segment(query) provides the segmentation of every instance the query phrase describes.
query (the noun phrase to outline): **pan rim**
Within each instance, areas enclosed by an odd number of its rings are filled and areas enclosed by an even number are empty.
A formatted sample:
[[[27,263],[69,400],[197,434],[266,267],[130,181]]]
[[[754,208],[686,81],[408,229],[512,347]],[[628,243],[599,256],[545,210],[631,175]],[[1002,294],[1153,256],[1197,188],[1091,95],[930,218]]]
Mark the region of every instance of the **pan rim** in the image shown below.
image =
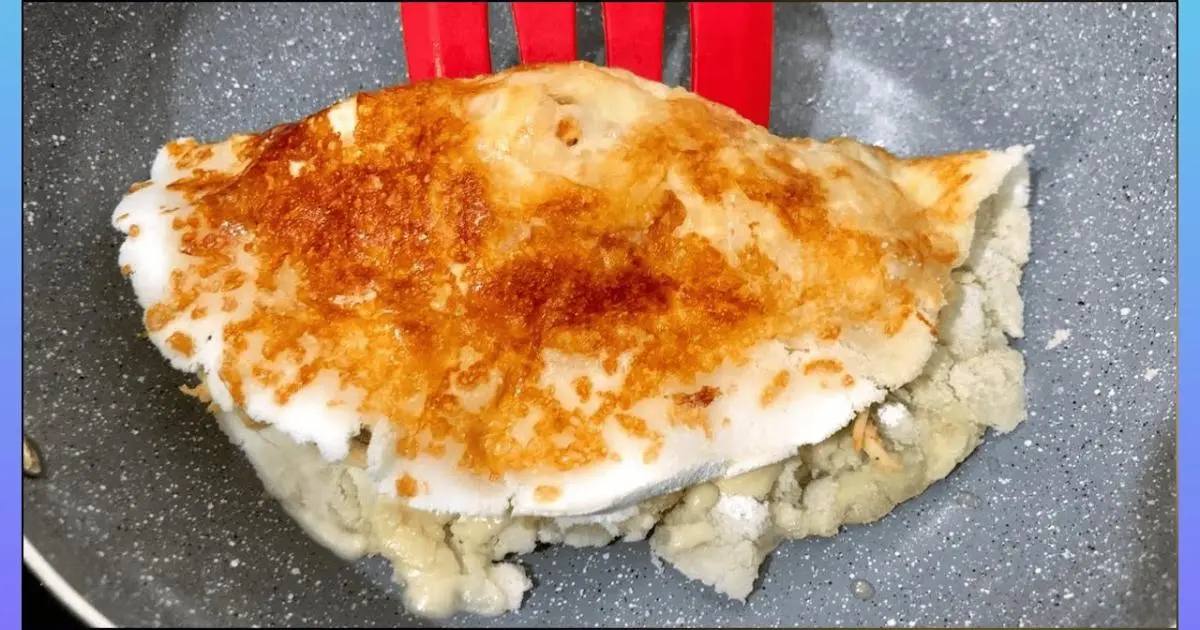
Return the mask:
[[[95,628],[114,628],[115,626],[109,619],[89,602],[54,569],[28,538],[23,536],[23,559],[25,564],[64,605],[89,626]]]

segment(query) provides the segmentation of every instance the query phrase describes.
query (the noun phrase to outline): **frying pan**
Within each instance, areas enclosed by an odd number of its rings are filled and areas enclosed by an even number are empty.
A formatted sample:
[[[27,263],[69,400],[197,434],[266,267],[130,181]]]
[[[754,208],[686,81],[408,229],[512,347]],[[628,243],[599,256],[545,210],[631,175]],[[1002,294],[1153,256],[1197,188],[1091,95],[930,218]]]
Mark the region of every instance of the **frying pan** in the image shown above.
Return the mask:
[[[778,4],[772,130],[785,135],[851,135],[907,155],[1034,143],[1033,254],[1024,278],[1027,337],[1016,344],[1026,356],[1029,418],[1016,432],[990,437],[957,471],[883,520],[824,539],[786,543],[769,559],[759,589],[742,605],[652,564],[645,543],[591,550],[551,549],[529,557],[537,585],[520,612],[495,619],[456,617],[437,625],[1058,625],[1162,626],[1173,622],[1176,605],[1175,429],[1176,425],[1176,16],[1173,4]],[[404,82],[405,70],[395,4],[27,4],[24,19],[24,424],[44,455],[45,474],[25,480],[23,521],[29,565],[92,623],[146,626],[317,625],[418,627],[431,624],[404,613],[382,560],[345,564],[307,539],[263,491],[251,469],[199,406],[175,390],[182,380],[144,339],[133,294],[116,266],[118,233],[109,226],[110,213],[128,184],[144,178],[157,146],[178,135],[210,140],[300,117],[355,91]],[[686,8],[669,7],[665,80],[688,84]],[[493,57],[497,68],[515,63],[515,44],[508,8],[492,5]],[[580,50],[591,60],[602,61],[599,5],[580,4]]]

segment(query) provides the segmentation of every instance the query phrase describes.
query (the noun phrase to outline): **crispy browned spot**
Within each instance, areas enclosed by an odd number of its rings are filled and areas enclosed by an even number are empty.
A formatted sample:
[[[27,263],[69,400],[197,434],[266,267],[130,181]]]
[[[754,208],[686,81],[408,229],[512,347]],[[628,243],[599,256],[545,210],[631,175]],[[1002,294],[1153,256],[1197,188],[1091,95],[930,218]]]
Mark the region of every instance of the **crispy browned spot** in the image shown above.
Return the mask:
[[[395,483],[396,490],[399,496],[406,498],[411,498],[416,496],[419,492],[419,486],[417,480],[407,473],[405,473],[399,477]]]
[[[144,318],[146,327],[151,333],[161,329],[173,319],[176,313],[167,302],[152,306],[147,311]]]
[[[133,267],[129,264],[125,264],[120,266],[120,271],[122,275],[128,277],[133,273]]]
[[[832,359],[816,359],[805,364],[804,369],[804,375],[810,375],[820,373],[837,373],[843,371],[843,366],[839,361]]]
[[[178,141],[168,144],[168,153],[177,159],[176,164],[181,169],[190,169],[194,168],[211,157],[213,153],[212,147],[208,145],[201,145],[192,140],[182,142]]]
[[[619,426],[626,432],[632,436],[649,441],[651,445],[643,452],[643,462],[648,464],[657,459],[665,441],[664,436],[659,432],[649,428],[646,422],[642,419],[628,414],[618,413],[615,418]]]
[[[680,426],[695,430],[701,431],[706,437],[711,438],[713,434],[708,415],[703,409],[703,407],[683,406],[677,406],[669,412],[669,421],[674,426]]]
[[[819,325],[817,334],[818,338],[824,341],[830,341],[835,340],[841,336],[841,328],[838,324],[827,324]]]
[[[585,404],[591,399],[592,385],[591,380],[585,376],[581,376],[573,382],[574,389],[581,402]]]
[[[167,338],[166,342],[169,347],[185,357],[190,357],[194,352],[194,342],[191,336],[180,331],[173,333]]]
[[[632,436],[643,439],[651,440],[662,436],[648,427],[647,423],[642,419],[628,414],[618,413],[615,417],[620,427]]]
[[[178,159],[182,157],[189,151],[200,145],[194,138],[181,138],[168,143],[165,148],[169,156]]]
[[[130,226],[128,233],[128,237],[135,238],[141,234],[141,228],[136,224]]]
[[[560,487],[553,485],[538,485],[534,491],[534,499],[538,502],[543,503],[547,503],[555,501],[562,495],[562,491]]]
[[[690,394],[674,394],[672,398],[676,405],[700,408],[704,408],[711,404],[721,393],[719,388],[711,386],[703,386],[698,390]]]
[[[476,363],[464,369],[461,369],[455,373],[454,378],[457,384],[465,390],[471,390],[476,388],[482,384],[488,377],[488,365],[481,363]]]
[[[663,446],[663,442],[654,442],[651,446],[646,449],[643,454],[643,464],[651,464],[657,460],[661,453]]]
[[[785,389],[789,383],[791,376],[789,371],[785,370],[780,370],[764,388],[760,395],[760,406],[765,408],[772,404]]]
[[[126,194],[132,194],[152,185],[154,183],[148,179],[147,181],[143,181],[132,184],[128,189]]]
[[[578,123],[573,117],[563,117],[558,123],[554,134],[567,146],[574,146],[579,141],[581,131]]]

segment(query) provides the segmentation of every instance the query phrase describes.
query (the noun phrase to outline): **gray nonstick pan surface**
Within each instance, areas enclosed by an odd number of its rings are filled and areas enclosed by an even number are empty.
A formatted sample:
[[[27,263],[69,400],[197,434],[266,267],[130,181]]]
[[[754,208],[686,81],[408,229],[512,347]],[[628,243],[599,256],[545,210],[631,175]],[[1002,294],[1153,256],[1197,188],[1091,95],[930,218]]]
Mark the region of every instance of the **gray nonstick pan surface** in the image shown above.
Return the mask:
[[[1043,625],[1162,626],[1173,622],[1176,606],[1176,9],[1172,4],[780,4],[778,11],[772,130],[785,135],[852,136],[908,154],[1033,143],[1033,253],[1025,274],[1026,338],[1016,343],[1026,356],[1029,419],[1013,433],[989,438],[958,470],[878,523],[848,529],[834,538],[785,543],[768,561],[759,589],[742,605],[652,563],[644,543],[593,550],[551,549],[529,557],[537,584],[521,612],[494,619],[455,617],[440,625]],[[406,76],[395,4],[43,4],[26,5],[24,32],[24,423],[44,454],[46,475],[25,481],[23,526],[39,572],[78,608],[84,602],[115,625],[425,625],[404,613],[382,560],[345,564],[309,540],[264,492],[249,466],[202,409],[176,390],[182,380],[140,335],[140,312],[116,262],[119,233],[108,225],[112,210],[129,183],[143,179],[158,146],[184,134],[210,140],[300,117],[355,91],[403,82]],[[669,7],[666,79],[687,85],[686,7]],[[497,69],[514,63],[515,49],[507,7],[493,5],[493,57]],[[602,61],[599,6],[580,5],[581,50]],[[861,578],[875,587],[870,599],[856,599],[851,585]]]

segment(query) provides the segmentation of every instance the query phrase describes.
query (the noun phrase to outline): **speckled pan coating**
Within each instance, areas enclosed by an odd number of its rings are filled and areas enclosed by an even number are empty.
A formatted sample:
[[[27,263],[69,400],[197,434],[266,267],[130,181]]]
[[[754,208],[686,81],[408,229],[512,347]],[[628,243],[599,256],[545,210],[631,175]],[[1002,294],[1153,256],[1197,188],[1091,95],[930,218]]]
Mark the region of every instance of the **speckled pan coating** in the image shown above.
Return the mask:
[[[787,543],[770,558],[760,589],[743,606],[651,564],[645,544],[586,551],[552,550],[530,558],[538,584],[521,613],[492,620],[454,618],[452,624],[533,625],[1166,625],[1176,606],[1175,479],[1176,391],[1175,10],[1172,4],[1120,4],[779,6],[774,130],[783,134],[852,135],[906,153],[1034,143],[1033,256],[1025,277],[1029,421],[1012,434],[992,437],[960,470],[884,520],[829,539]],[[25,533],[72,585],[118,625],[420,625],[402,612],[381,561],[345,565],[310,542],[264,494],[249,468],[200,408],[175,390],[181,379],[139,335],[139,311],[115,264],[118,238],[108,219],[125,186],[144,177],[157,146],[181,134],[213,139],[299,117],[351,92],[401,82],[405,75],[394,3],[246,5],[28,5],[25,10],[25,425],[44,450],[49,475],[25,482]],[[669,82],[687,82],[686,8],[672,6],[667,41]],[[506,8],[493,6],[496,67],[512,64],[516,49]],[[598,7],[582,6],[580,32],[590,59],[600,59]]]

